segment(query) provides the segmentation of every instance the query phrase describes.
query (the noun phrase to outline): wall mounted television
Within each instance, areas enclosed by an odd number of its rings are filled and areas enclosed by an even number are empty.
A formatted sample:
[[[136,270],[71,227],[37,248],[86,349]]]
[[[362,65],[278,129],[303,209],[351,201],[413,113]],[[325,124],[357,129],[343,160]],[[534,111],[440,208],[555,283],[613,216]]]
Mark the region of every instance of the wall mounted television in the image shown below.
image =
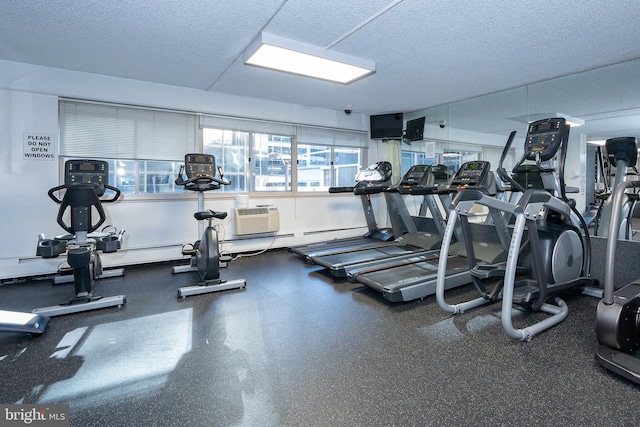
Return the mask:
[[[391,113],[393,114],[371,115],[370,118],[370,135],[371,139],[402,139],[403,135],[403,113]]]
[[[407,121],[405,135],[405,141],[413,141],[422,140],[424,136],[425,117],[418,118]]]

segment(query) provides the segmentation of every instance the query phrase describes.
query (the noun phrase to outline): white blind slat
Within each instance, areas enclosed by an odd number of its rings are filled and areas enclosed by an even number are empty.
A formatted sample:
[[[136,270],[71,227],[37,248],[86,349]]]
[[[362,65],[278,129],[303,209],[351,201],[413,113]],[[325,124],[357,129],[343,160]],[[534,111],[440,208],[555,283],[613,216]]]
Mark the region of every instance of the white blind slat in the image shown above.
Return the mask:
[[[60,153],[64,156],[148,160],[170,160],[179,161],[184,158],[184,154],[195,150],[196,132],[196,116],[192,114],[137,108],[70,101],[60,101]]]
[[[366,132],[346,131],[335,129],[321,128],[305,126],[297,126],[297,139],[298,143],[303,143],[324,145],[331,146],[340,146],[364,148],[368,143],[368,136]]]
[[[255,120],[229,117],[211,116],[204,115],[200,117],[200,127],[205,128],[211,128],[224,130],[250,132],[257,133],[274,135],[289,136],[295,135],[295,126],[291,124]]]

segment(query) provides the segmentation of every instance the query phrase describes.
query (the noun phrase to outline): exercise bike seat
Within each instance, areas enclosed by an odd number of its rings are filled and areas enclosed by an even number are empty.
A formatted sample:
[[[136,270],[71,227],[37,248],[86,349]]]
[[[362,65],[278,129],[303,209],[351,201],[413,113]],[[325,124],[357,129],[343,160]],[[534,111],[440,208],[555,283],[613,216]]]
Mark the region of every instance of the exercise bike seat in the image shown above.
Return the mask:
[[[194,213],[194,218],[199,221],[214,218],[222,220],[226,218],[227,216],[227,212],[218,212],[210,210],[205,210],[207,211],[202,211]]]

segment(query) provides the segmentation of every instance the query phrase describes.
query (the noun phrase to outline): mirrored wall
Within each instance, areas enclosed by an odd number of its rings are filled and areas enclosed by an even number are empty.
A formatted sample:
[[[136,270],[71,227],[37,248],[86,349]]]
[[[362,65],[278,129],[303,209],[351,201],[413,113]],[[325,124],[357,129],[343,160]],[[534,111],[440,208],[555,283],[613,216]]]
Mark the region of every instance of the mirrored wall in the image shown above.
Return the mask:
[[[439,153],[449,149],[464,150],[466,146],[476,147],[469,150],[489,151],[487,147],[496,147],[498,152],[505,145],[509,132],[518,131],[514,144],[517,159],[521,154],[528,122],[542,118],[562,116],[576,119],[585,124],[571,129],[565,177],[568,185],[579,188],[578,204],[583,210],[588,208],[593,198],[595,160],[592,155],[595,149],[591,144],[615,137],[626,136],[640,137],[640,60],[633,60],[616,64],[508,90],[405,114],[407,120],[426,116],[424,140],[413,144],[428,144],[434,141]]]

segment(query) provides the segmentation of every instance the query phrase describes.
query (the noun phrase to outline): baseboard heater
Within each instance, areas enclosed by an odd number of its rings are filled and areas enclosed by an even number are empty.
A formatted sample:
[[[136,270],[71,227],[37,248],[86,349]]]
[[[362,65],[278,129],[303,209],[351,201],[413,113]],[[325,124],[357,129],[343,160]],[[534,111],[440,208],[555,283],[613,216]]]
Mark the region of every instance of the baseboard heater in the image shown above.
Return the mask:
[[[233,208],[234,226],[234,234],[239,236],[242,235],[267,233],[271,233],[279,231],[279,212],[276,206],[267,206],[265,207]]]

